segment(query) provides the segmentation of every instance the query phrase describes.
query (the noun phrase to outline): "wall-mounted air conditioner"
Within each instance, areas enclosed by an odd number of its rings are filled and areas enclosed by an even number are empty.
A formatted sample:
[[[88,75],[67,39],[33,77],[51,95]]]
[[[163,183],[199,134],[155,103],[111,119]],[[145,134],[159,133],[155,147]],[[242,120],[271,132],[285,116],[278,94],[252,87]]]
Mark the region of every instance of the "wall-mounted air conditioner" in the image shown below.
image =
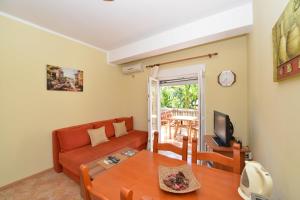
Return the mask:
[[[125,74],[131,74],[139,72],[143,72],[144,71],[144,67],[143,67],[142,63],[136,63],[138,64],[134,64],[125,66],[122,67],[122,72]]]

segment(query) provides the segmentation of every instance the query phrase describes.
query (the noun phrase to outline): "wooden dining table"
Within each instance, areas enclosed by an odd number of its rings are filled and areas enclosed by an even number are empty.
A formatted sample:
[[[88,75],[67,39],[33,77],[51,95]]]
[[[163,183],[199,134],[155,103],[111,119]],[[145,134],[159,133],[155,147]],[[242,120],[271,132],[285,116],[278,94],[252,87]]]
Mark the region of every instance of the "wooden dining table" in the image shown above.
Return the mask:
[[[114,200],[119,200],[120,191],[123,186],[133,191],[133,199],[138,200],[142,197],[151,197],[155,200],[198,200],[242,200],[237,191],[240,181],[240,175],[233,173],[203,166],[192,164],[190,165],[193,172],[201,186],[197,191],[184,194],[176,194],[164,191],[160,189],[159,185],[158,168],[160,165],[172,167],[187,164],[185,161],[174,159],[155,153],[144,150],[138,153],[134,156],[96,176],[92,183],[96,191],[101,193],[109,199]]]

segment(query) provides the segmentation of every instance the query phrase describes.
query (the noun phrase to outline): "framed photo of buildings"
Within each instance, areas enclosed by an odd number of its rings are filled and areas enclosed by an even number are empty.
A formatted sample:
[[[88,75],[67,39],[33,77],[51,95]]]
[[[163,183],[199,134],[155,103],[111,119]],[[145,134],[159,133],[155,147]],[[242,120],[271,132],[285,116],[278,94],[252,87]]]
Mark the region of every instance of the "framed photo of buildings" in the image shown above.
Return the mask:
[[[65,91],[82,92],[83,90],[83,71],[75,69],[62,67],[50,65],[47,65],[47,90]]]
[[[300,75],[300,0],[290,0],[287,5],[282,14],[275,25],[274,25],[272,33],[273,37],[273,54],[274,72],[273,76],[275,81],[280,81],[296,75]]]

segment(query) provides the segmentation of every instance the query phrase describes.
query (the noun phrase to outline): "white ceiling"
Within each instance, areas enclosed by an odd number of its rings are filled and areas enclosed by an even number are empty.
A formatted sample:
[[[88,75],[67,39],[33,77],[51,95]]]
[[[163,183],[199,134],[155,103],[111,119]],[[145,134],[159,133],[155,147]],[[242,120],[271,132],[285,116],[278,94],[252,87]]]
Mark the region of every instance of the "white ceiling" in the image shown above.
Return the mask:
[[[200,19],[184,25],[179,26],[149,37],[109,51],[108,54],[108,63],[121,64],[149,57],[179,50],[203,44],[246,34],[251,32],[253,24],[253,13],[252,2],[246,4]],[[207,53],[213,53],[212,51]]]
[[[139,41],[168,30],[232,8],[243,5],[250,2],[250,0],[153,0],[116,0],[113,2],[107,2],[100,0],[0,0],[0,11],[33,23],[51,30],[92,45],[99,48],[109,51]]]

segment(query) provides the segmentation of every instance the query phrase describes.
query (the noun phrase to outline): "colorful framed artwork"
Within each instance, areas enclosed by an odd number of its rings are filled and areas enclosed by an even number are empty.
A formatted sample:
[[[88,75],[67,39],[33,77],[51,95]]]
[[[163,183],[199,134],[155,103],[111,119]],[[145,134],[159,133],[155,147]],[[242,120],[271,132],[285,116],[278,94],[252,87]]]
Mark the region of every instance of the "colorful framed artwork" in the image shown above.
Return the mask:
[[[82,92],[83,90],[83,71],[75,69],[69,68],[60,67],[51,65],[47,65],[47,90],[65,91]]]
[[[272,33],[273,37],[273,60],[274,64],[273,68],[274,68],[273,72],[274,81],[279,81],[284,80],[290,77],[293,77],[300,74],[300,0],[290,0],[288,4],[280,17],[275,25],[274,25]]]

